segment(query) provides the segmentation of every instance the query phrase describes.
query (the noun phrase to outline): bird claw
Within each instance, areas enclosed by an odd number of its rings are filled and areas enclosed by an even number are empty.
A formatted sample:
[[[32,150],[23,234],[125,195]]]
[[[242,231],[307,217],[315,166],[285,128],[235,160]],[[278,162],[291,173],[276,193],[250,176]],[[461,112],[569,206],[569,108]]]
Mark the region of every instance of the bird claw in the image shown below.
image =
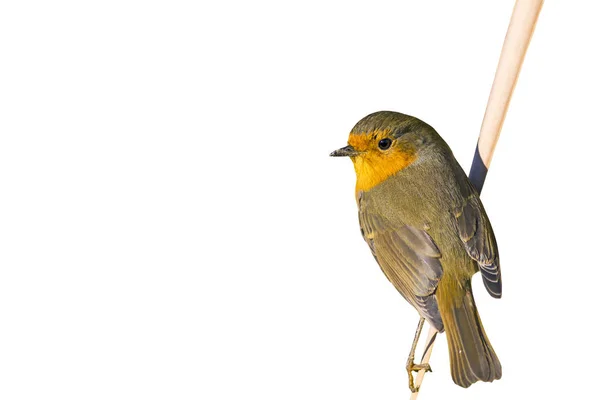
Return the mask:
[[[418,392],[419,388],[414,386],[414,378],[412,372],[418,372],[422,370],[426,372],[432,372],[431,366],[427,363],[419,364],[414,364],[413,360],[409,359],[406,365],[406,369],[409,376],[409,388],[412,393]]]

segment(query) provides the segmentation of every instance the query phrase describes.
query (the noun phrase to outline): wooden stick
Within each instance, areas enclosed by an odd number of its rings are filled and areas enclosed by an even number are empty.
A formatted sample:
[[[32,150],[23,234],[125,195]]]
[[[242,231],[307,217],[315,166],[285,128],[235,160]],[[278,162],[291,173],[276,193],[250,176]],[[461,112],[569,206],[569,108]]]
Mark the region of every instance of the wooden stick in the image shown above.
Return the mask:
[[[469,177],[476,189],[481,192],[505,118],[513,91],[516,85],[520,70],[540,12],[544,1],[540,0],[517,0],[515,4],[503,46],[480,132],[478,142]]]
[[[508,108],[512,94],[517,82],[518,76],[544,0],[516,0],[512,15],[503,46],[481,128],[477,146],[469,177],[474,186],[480,193],[487,174]],[[415,387],[420,389],[425,375],[425,370],[420,370],[415,381]],[[422,357],[421,363],[428,363],[433,349],[433,341]],[[437,332],[435,328],[430,327],[427,340],[428,345]],[[416,400],[420,390],[411,394],[410,400]]]

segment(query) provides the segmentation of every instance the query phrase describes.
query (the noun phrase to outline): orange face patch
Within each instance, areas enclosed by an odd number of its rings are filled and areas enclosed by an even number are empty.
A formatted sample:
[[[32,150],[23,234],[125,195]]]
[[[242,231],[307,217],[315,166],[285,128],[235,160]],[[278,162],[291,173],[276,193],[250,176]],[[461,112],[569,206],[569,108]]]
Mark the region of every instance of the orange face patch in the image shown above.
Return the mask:
[[[364,152],[367,151],[373,147],[373,142],[375,142],[376,138],[384,138],[389,134],[389,130],[379,131],[380,130],[367,133],[351,134],[348,140],[348,144],[358,151]]]
[[[399,171],[407,167],[417,159],[414,147],[403,146],[399,146],[394,143],[388,150],[382,151],[378,148],[378,142],[384,138],[389,137],[389,131],[374,131],[367,134],[351,134],[348,141],[349,144],[362,154],[352,157],[357,177],[356,190],[356,194],[360,191],[368,191]]]

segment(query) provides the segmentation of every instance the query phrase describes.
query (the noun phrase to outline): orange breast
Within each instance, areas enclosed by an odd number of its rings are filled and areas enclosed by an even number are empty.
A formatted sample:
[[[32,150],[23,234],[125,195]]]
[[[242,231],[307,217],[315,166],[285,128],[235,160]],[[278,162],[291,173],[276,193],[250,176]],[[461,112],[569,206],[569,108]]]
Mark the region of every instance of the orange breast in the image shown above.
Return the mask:
[[[412,164],[417,158],[415,149],[407,145],[403,146],[394,146],[388,151],[381,151],[377,148],[378,138],[388,132],[374,132],[367,135],[363,134],[350,136],[348,143],[364,154],[352,158],[357,177],[356,188],[356,194],[360,191],[368,191],[398,172]]]

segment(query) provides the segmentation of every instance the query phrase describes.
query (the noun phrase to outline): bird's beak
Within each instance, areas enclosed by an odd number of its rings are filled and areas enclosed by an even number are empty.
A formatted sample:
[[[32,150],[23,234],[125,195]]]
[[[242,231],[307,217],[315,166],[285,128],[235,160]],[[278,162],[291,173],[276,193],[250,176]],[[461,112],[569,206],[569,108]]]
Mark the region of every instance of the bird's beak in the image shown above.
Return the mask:
[[[350,145],[347,146],[342,148],[341,148],[330,153],[330,156],[335,157],[349,156],[351,157],[359,155],[361,153],[356,150]]]

